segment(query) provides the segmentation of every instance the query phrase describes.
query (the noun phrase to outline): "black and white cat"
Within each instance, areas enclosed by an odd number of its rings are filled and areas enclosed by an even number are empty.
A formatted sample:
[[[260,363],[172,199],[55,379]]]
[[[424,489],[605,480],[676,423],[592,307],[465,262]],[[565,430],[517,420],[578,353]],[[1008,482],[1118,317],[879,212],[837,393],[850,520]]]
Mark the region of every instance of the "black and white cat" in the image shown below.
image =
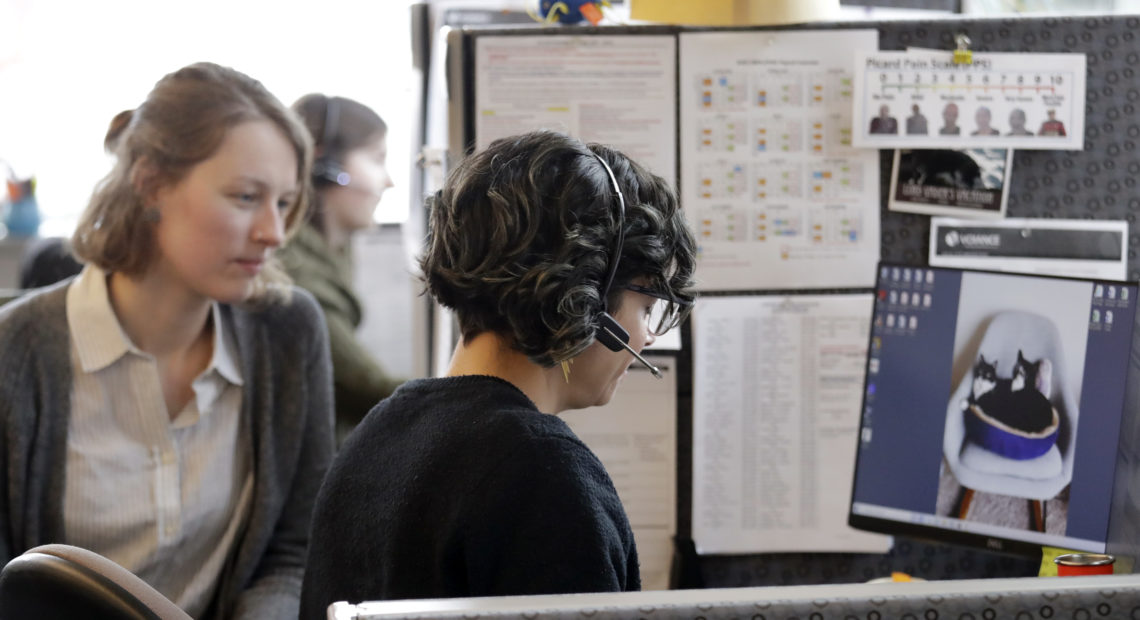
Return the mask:
[[[970,405],[976,404],[978,399],[983,395],[997,388],[1001,380],[998,378],[996,367],[997,361],[989,362],[985,360],[984,355],[979,355],[979,359],[975,364],[972,370],[973,375],[972,388],[968,396],[967,400],[963,405],[964,410]],[[1008,384],[1004,387],[1008,388]]]
[[[1048,359],[1044,358],[1031,362],[1019,350],[1012,377],[1008,378],[999,377],[997,373],[997,360],[988,361],[981,355],[974,366],[971,391],[962,410],[975,404],[983,413],[1013,428],[1032,433],[1042,431],[1053,423],[1053,408],[1050,402],[1052,366]]]
[[[1018,358],[1011,383],[1011,391],[1018,391],[1030,386],[1047,398],[1051,397],[1051,386],[1052,364],[1047,358],[1042,358],[1032,363],[1022,356],[1022,350],[1018,350]]]

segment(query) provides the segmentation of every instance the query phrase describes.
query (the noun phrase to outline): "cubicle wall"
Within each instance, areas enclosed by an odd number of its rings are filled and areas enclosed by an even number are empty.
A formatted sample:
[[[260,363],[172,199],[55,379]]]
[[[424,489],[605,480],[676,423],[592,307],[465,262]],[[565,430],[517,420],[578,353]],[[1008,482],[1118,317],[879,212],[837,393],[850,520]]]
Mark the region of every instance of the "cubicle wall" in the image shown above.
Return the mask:
[[[1140,176],[1140,126],[1136,114],[1140,101],[1140,40],[1136,40],[1140,16],[866,22],[820,24],[791,28],[679,28],[658,26],[593,28],[538,28],[467,31],[462,40],[464,66],[461,91],[454,93],[453,102],[465,111],[462,141],[469,150],[474,143],[473,75],[474,41],[479,36],[530,35],[656,34],[716,31],[877,28],[880,50],[899,50],[916,47],[952,50],[958,33],[970,36],[973,51],[1087,53],[1087,90],[1085,148],[1081,151],[1016,151],[1010,179],[1007,217],[1108,219],[1129,221],[1128,279],[1140,279],[1140,266],[1135,249],[1140,239],[1132,224],[1140,210],[1136,176]],[[1036,575],[1039,561],[899,538],[889,554],[775,554],[695,557],[691,550],[692,381],[691,339],[686,326],[683,336],[685,346],[678,358],[678,548],[683,559],[674,566],[677,587],[707,587],[857,582],[898,570],[929,579]],[[890,180],[892,151],[881,152],[881,255],[884,260],[921,266],[927,264],[930,225],[928,216],[888,211],[886,189]]]
[[[979,620],[1037,618],[1135,618],[1140,616],[1140,575],[1122,575],[1099,578],[962,580],[951,583],[895,583],[724,589],[695,591],[637,592],[393,601],[356,604],[336,603],[330,609],[329,620],[374,620],[404,618],[444,620],[471,620],[485,618],[539,620],[612,620],[630,618],[690,618],[707,620],[768,619],[852,620],[857,619],[972,619]]]

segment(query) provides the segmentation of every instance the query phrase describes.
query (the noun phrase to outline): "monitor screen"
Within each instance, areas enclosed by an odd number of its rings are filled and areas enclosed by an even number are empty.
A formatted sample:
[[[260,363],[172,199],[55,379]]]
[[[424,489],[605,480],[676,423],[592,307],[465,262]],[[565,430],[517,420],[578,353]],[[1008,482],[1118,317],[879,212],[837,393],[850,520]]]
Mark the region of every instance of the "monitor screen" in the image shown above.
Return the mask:
[[[1105,550],[1137,294],[1137,284],[1029,275],[883,264],[879,265],[849,523],[856,528],[976,545],[1003,552],[1038,554],[1042,545],[1098,552]]]

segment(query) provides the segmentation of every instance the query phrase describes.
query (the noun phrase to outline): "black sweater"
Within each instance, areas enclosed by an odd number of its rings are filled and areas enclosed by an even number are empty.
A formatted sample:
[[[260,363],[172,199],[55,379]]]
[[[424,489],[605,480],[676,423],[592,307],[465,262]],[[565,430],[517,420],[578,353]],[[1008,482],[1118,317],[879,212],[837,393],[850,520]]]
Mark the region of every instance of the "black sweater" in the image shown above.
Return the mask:
[[[541,413],[521,391],[501,379],[483,376],[411,380],[372,410],[347,440],[330,469],[317,498],[302,596],[302,618],[324,618],[327,605],[337,601],[360,602],[370,600],[638,590],[640,579],[632,531],[614,487],[601,462],[558,417]]]

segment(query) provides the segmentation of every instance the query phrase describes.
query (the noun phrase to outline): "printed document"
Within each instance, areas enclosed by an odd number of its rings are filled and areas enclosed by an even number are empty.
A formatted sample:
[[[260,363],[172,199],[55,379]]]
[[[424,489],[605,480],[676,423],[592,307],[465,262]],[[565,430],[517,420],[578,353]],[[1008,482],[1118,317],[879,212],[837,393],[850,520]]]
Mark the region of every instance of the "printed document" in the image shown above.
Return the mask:
[[[599,458],[613,480],[634,532],[641,569],[642,588],[646,590],[668,590],[676,520],[676,434],[677,412],[675,359],[664,356],[646,357],[663,372],[663,379],[658,379],[638,363],[631,366],[611,401],[605,406],[567,412],[559,415]]]
[[[872,287],[880,251],[880,162],[878,150],[852,148],[853,52],[878,49],[877,31],[871,30],[785,32],[702,32],[680,34],[680,68],[681,202],[698,238],[698,285],[703,290],[735,290]]]
[[[873,299],[871,294],[845,295],[710,297],[700,299],[694,313],[694,409],[692,534],[700,554],[783,552],[887,552],[891,538],[856,530],[847,526]]]
[[[859,51],[855,55],[854,145],[869,148],[919,148],[923,149],[1002,148],[1007,149],[1084,150],[1086,60],[1086,53],[1050,54],[1024,53],[973,53],[970,63],[955,63],[951,51],[913,49],[906,51]]]
[[[483,149],[496,139],[538,129],[558,130],[585,141],[610,144],[676,186],[675,39],[672,35],[560,35],[484,36],[475,38],[475,117],[476,150]]]

